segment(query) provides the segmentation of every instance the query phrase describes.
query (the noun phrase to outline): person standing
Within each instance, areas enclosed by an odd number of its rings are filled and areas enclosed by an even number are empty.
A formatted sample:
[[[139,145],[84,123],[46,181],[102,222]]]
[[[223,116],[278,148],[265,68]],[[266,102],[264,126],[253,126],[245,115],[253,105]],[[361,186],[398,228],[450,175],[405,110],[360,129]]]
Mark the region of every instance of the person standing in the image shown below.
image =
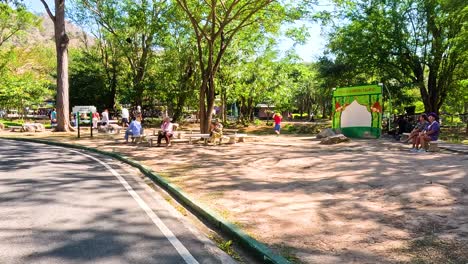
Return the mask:
[[[109,116],[108,109],[104,109],[103,113],[102,111],[101,120],[101,124],[102,126],[106,126],[109,122]]]
[[[54,107],[50,115],[51,126],[54,127],[57,125],[57,113],[55,108]]]
[[[93,128],[97,129],[97,125],[100,119],[100,116],[98,112],[97,111],[93,113],[92,114],[92,118]]]
[[[277,135],[281,134],[280,133],[282,117],[280,113],[275,113],[273,117],[273,119],[275,123],[274,130]]]
[[[142,106],[137,106],[136,113],[135,112],[136,119],[137,121],[142,122],[143,118],[141,107]]]
[[[122,127],[124,127],[128,126],[129,122],[129,110],[127,108],[123,107],[122,108],[122,112],[121,114],[122,118],[121,122]]]
[[[128,143],[128,139],[130,135],[133,136],[137,136],[141,135],[142,129],[141,123],[136,120],[136,117],[132,117],[132,121],[129,126],[125,132],[125,137],[124,135],[125,143]]]
[[[161,126],[161,129],[158,134],[157,145],[158,147],[161,146],[161,140],[164,138],[166,142],[166,146],[168,147],[172,145],[171,144],[170,140],[173,135],[173,125],[171,122],[171,118],[167,117],[165,117],[163,122]]]

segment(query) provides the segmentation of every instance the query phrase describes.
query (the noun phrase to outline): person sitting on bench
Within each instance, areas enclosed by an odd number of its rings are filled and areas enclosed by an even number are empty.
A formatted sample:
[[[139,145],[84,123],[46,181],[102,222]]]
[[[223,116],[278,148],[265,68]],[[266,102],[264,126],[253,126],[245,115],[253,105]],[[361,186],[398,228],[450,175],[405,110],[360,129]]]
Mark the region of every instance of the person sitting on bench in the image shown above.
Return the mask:
[[[221,139],[223,135],[223,127],[221,123],[220,123],[218,119],[213,119],[210,128],[210,140],[211,142],[215,142],[216,139]]]
[[[125,132],[125,136],[124,137],[127,144],[129,136],[134,136],[132,137],[139,136],[140,136],[142,132],[142,128],[141,123],[136,120],[136,116],[135,118],[133,115],[132,120],[129,126]]]
[[[171,146],[171,144],[170,140],[173,135],[173,125],[171,122],[171,118],[167,117],[165,117],[163,122],[161,126],[161,130],[158,133],[157,146],[160,147],[162,138],[165,138],[166,143],[167,147]]]
[[[427,115],[425,114],[421,114],[418,119],[418,124],[417,122],[416,126],[411,132],[407,140],[406,139],[406,143],[412,141],[413,146],[411,147],[414,149],[417,143],[418,137],[419,134],[425,130],[429,124]]]
[[[421,133],[420,134],[418,138],[419,139],[420,147],[417,151],[418,152],[425,152],[426,150],[425,148],[427,143],[431,141],[437,141],[440,131],[440,125],[437,121],[438,117],[437,114],[433,113],[428,113],[428,118],[430,123],[425,131]],[[418,145],[416,145],[416,148],[418,148]]]

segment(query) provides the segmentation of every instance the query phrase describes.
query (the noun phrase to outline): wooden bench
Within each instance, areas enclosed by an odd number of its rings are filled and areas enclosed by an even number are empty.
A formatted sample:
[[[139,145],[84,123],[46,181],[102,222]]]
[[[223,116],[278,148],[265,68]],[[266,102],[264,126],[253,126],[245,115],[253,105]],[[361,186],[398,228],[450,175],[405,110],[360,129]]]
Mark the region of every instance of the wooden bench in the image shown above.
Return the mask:
[[[144,134],[140,135],[130,136],[132,140],[132,144],[133,143],[137,144],[146,140],[146,134]]]
[[[9,128],[11,132],[15,132],[17,130],[21,131],[22,130],[22,126],[9,126]]]
[[[192,141],[192,138],[199,138],[204,139],[205,144],[207,144],[207,140],[210,138],[210,134],[193,133],[184,133],[186,134],[181,134],[181,137],[188,138],[191,145]]]
[[[158,136],[148,136],[146,137],[148,144],[148,146],[151,147],[154,145],[154,141],[157,141]],[[189,141],[189,139],[175,138],[174,135],[172,139],[171,137],[171,144],[174,143],[188,143]]]

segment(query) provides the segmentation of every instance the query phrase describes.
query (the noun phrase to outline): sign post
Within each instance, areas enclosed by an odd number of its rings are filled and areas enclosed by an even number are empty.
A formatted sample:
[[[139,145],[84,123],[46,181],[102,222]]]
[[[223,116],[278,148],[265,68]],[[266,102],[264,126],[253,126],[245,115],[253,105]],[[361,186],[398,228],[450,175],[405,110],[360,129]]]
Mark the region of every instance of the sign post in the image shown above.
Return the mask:
[[[78,112],[76,112],[77,118],[76,116],[77,128],[78,138],[80,138],[80,113]]]
[[[92,128],[93,130],[92,123],[92,113],[96,112],[96,107],[94,106],[74,106],[72,109],[72,113],[76,113],[76,117],[78,138],[80,138],[80,112],[83,113],[89,113],[90,115],[90,127],[91,137],[93,137],[93,133]]]

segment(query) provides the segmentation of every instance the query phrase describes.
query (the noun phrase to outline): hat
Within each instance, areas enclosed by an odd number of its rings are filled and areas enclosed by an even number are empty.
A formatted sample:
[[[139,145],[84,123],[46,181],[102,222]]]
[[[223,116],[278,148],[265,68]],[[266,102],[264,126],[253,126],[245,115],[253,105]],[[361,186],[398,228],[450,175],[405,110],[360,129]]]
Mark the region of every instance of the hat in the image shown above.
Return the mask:
[[[431,116],[435,118],[436,119],[438,119],[438,117],[436,113],[432,112],[427,115],[430,116]]]

